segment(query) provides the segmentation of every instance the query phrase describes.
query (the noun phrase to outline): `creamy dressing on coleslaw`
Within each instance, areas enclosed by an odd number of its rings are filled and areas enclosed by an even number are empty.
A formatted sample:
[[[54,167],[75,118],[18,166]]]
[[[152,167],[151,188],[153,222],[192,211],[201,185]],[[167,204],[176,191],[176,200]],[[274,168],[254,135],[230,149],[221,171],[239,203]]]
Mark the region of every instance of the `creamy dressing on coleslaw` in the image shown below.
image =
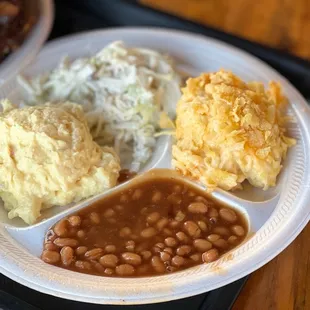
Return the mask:
[[[57,68],[46,74],[38,76],[30,80],[19,76],[19,81],[28,94],[27,104],[34,105],[42,104],[46,102],[60,102],[69,100],[82,105],[94,140],[101,145],[112,145],[121,158],[122,167],[137,171],[151,156],[156,143],[156,132],[160,129],[158,124],[161,112],[165,112],[170,118],[174,118],[175,104],[180,96],[181,77],[176,71],[171,58],[153,50],[141,48],[127,48],[123,42],[113,42],[92,57],[79,58],[72,61],[66,56]]]

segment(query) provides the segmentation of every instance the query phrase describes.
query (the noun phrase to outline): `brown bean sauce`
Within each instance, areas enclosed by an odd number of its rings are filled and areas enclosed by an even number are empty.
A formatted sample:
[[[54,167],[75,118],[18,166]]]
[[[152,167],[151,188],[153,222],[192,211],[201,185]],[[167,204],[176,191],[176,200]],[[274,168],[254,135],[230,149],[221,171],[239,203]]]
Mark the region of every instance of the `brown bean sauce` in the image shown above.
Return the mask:
[[[121,170],[119,176],[118,181],[119,185],[121,183],[123,183],[133,178],[137,175],[137,173],[129,170],[128,169],[125,169]]]
[[[131,277],[159,275],[174,272],[200,264],[212,262],[216,260],[222,255],[240,244],[247,234],[248,230],[245,218],[238,212],[213,200],[204,192],[173,178],[156,178],[141,184],[136,184],[125,190],[114,194],[56,223],[46,235],[43,252],[41,257],[43,261],[67,269],[90,274],[106,276]]]

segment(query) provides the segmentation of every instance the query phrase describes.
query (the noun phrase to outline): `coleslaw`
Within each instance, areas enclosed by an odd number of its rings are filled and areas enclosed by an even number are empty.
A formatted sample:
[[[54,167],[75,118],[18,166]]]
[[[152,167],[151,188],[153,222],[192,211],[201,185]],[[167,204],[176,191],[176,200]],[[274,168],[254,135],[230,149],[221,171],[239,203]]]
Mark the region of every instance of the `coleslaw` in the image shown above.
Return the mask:
[[[17,80],[27,93],[26,105],[36,105],[51,102],[71,101],[82,105],[94,140],[100,145],[112,145],[121,158],[122,167],[137,171],[151,156],[156,143],[156,134],[159,130],[159,121],[161,113],[165,112],[173,120],[175,116],[175,105],[180,96],[181,77],[175,69],[174,64],[171,58],[153,50],[142,48],[130,48],[120,41],[112,43],[91,57],[79,58],[72,61],[66,56],[56,68],[50,72],[28,79],[20,75]]]

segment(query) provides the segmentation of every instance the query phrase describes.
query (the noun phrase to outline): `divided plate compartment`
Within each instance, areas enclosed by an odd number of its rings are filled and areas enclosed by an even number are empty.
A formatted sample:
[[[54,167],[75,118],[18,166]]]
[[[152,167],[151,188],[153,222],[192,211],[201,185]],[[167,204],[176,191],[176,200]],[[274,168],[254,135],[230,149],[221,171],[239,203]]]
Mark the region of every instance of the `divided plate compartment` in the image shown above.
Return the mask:
[[[23,71],[24,75],[30,77],[49,71],[57,65],[63,56],[69,55],[71,59],[92,55],[114,40],[123,40],[127,46],[140,46],[154,49],[170,54],[176,61],[179,69],[195,76],[204,71],[209,72],[224,68],[232,71],[246,81],[254,80],[262,81],[266,86],[270,80],[279,81],[291,104],[289,112],[296,121],[289,124],[289,135],[297,138],[297,145],[290,149],[276,187],[266,191],[247,186],[245,191],[228,192],[216,189],[212,194],[216,199],[240,211],[248,217],[250,232],[246,242],[222,257],[214,263],[201,265],[168,275],[140,278],[107,278],[77,273],[46,264],[39,259],[42,249],[44,236],[48,229],[58,220],[86,206],[91,203],[127,186],[129,182],[138,182],[159,171],[164,174],[166,170],[150,170],[154,168],[171,168],[171,137],[160,137],[152,157],[137,177],[106,192],[86,200],[69,208],[52,208],[43,213],[43,220],[37,224],[27,227],[19,220],[9,221],[2,207],[0,215],[0,250],[1,272],[27,286],[57,296],[86,302],[116,304],[140,304],[166,301],[191,296],[217,288],[237,280],[255,270],[274,257],[288,245],[308,222],[310,213],[308,205],[310,181],[309,167],[310,137],[309,133],[310,113],[305,101],[302,97],[288,81],[268,66],[244,52],[215,40],[196,35],[169,30],[128,28],[130,29],[113,29],[91,32],[57,40],[47,44],[30,67]],[[24,93],[13,79],[0,89],[0,97],[7,97],[17,104],[21,102]],[[179,174],[171,171],[178,179]]]

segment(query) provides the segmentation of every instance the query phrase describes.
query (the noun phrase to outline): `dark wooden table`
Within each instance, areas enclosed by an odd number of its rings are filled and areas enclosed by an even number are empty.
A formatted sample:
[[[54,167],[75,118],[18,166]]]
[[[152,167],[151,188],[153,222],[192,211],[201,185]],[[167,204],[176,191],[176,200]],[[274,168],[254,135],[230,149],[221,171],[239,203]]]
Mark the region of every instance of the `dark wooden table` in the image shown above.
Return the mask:
[[[289,52],[303,58],[310,60],[310,0],[263,0],[257,1],[245,0],[140,0],[145,4],[186,18],[263,44]],[[233,310],[310,310],[310,223],[308,225],[292,244],[278,256],[260,269],[253,273],[237,300],[234,306]]]

